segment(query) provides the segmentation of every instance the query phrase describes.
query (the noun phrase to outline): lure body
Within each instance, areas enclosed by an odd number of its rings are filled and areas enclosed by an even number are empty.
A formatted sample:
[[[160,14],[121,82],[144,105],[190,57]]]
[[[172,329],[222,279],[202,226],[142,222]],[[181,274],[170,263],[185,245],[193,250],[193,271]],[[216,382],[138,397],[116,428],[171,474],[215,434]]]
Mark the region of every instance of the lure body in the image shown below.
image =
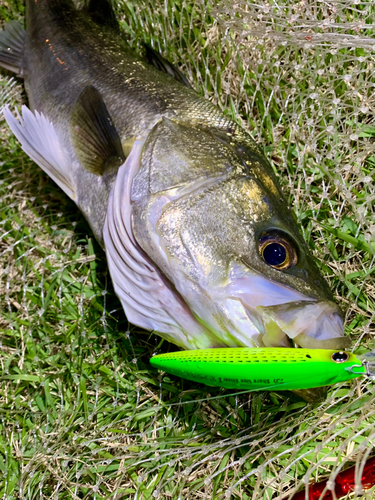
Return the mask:
[[[232,389],[242,389],[254,391],[261,390],[296,390],[320,387],[346,381],[366,374],[366,369],[354,354],[340,351],[315,349],[275,348],[217,348],[211,349],[173,352],[155,356],[149,361],[153,366],[180,377],[212,386],[217,386]]]

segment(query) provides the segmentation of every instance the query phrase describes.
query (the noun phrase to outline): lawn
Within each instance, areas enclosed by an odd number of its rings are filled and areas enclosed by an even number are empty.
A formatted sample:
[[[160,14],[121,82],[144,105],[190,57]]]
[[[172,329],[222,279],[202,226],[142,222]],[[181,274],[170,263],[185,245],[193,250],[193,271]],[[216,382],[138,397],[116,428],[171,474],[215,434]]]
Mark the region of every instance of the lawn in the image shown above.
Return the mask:
[[[89,499],[254,500],[287,499],[309,482],[336,475],[341,469],[366,460],[375,443],[373,382],[362,380],[331,388],[325,401],[312,406],[290,393],[241,393],[195,384],[158,372],[147,362],[153,353],[175,348],[158,337],[129,325],[112,287],[104,255],[75,204],[25,155],[0,115],[0,499]],[[360,353],[374,346],[375,285],[375,219],[375,148],[374,6],[372,2],[305,2],[185,0],[119,0],[115,10],[125,36],[138,52],[146,40],[182,70],[195,89],[247,128],[269,157],[307,240],[346,317],[345,333],[353,340],[353,350]],[[0,104],[21,105],[26,99],[22,84],[5,71],[0,73]],[[0,20],[24,19],[24,5],[18,0],[0,1]],[[373,490],[359,497],[374,498]]]

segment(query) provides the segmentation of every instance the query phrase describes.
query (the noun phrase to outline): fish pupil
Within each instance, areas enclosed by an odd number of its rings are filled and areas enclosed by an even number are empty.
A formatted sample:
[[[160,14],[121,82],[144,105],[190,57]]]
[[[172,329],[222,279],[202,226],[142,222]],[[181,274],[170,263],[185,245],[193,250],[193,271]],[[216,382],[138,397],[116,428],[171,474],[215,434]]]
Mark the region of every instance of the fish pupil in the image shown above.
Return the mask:
[[[263,257],[266,263],[271,266],[278,266],[282,265],[285,261],[287,257],[287,253],[285,248],[282,244],[275,242],[267,244],[263,251]]]

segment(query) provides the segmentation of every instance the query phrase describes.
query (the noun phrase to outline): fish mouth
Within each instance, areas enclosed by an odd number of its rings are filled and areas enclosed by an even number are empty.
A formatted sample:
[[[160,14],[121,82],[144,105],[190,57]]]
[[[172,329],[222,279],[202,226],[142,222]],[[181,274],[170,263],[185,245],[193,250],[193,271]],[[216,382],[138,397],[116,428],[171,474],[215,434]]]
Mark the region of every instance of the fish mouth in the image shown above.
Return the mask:
[[[343,319],[342,314],[338,306],[331,301],[298,300],[275,305],[254,307],[236,299],[231,298],[224,301],[227,315],[220,317],[227,333],[226,338],[217,339],[217,347],[234,346],[259,347],[297,347],[313,349],[338,349],[342,350],[350,347],[350,339],[344,336]],[[241,313],[242,307],[246,314],[248,322]]]
[[[344,335],[343,316],[337,304],[328,299],[318,300],[280,283],[274,282],[237,262],[232,262],[229,278],[223,287],[214,287],[210,290],[205,289],[201,296],[210,295],[213,312],[210,316],[209,309],[211,303],[199,301],[197,295],[185,293],[185,299],[198,318],[204,319],[205,323],[217,336],[218,346],[272,347],[297,347],[317,349],[344,349],[350,346],[350,340]],[[227,335],[220,337],[220,327]]]
[[[344,349],[350,346],[350,340],[344,336],[342,313],[337,305],[330,301],[299,301],[264,307],[260,305],[257,309],[260,311],[265,332],[262,338],[264,345],[268,347],[274,347],[287,344],[291,342],[296,346],[304,348],[337,349]]]

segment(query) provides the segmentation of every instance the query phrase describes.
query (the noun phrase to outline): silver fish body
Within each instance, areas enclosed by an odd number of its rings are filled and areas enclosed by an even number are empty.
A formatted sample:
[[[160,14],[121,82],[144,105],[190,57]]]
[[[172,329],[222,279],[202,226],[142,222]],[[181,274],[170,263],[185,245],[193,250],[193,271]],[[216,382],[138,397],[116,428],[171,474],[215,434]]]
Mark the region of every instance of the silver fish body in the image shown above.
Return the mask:
[[[79,206],[105,249],[114,286],[130,322],[157,333],[185,349],[227,346],[287,346],[291,343],[310,348],[342,348],[348,345],[343,329],[342,316],[303,239],[270,165],[250,136],[209,102],[172,76],[175,68],[162,72],[131,51],[121,37],[112,14],[99,18],[94,7],[101,3],[110,12],[107,0],[92,1],[86,11],[77,11],[68,0],[29,0],[27,4],[27,31],[13,24],[0,35],[0,65],[17,72],[24,79],[32,112],[26,108],[18,120],[6,109],[6,119],[25,150]]]

